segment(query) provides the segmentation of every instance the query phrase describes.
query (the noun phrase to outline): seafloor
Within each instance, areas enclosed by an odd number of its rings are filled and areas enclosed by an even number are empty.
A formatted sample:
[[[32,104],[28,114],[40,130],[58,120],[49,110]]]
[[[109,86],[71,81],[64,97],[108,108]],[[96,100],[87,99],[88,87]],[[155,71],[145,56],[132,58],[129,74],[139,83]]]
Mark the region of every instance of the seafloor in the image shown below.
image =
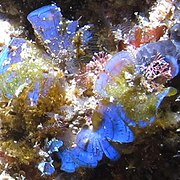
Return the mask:
[[[180,180],[180,75],[178,75],[167,82],[165,86],[170,86],[177,90],[175,95],[167,97],[162,102],[157,114],[158,120],[152,126],[148,126],[144,128],[132,128],[136,135],[135,141],[129,144],[114,144],[121,153],[121,158],[116,161],[112,161],[106,158],[99,162],[97,168],[81,168],[73,173],[68,173],[61,170],[58,170],[51,176],[42,175],[37,166],[39,159],[24,160],[20,160],[21,154],[18,154],[18,158],[6,154],[5,145],[0,152],[0,172],[2,173],[0,179],[22,179],[33,180],[44,179],[67,180],[93,180],[91,179],[115,180]],[[95,52],[105,51],[110,54],[114,54],[121,50],[123,45],[120,42],[121,38],[126,34],[137,24],[141,21],[141,28],[145,20],[139,19],[143,17],[149,18],[151,12],[155,13],[159,12],[162,21],[159,23],[159,19],[156,15],[150,23],[154,24],[166,24],[167,30],[165,37],[167,37],[170,29],[175,23],[180,23],[180,2],[171,0],[128,0],[90,0],[92,1],[84,0],[53,0],[55,1],[47,0],[0,0],[0,39],[1,51],[4,44],[9,41],[12,37],[20,37],[34,41],[36,38],[31,25],[26,18],[28,14],[34,10],[46,5],[54,3],[61,8],[62,14],[66,19],[75,20],[80,19],[80,26],[88,24],[93,24],[92,32],[94,37],[88,46],[87,55],[84,60],[87,64]],[[30,140],[26,138],[26,134],[20,131],[16,132],[16,128],[21,128],[21,126],[12,123],[9,128],[8,124],[11,119],[5,123],[1,123],[1,144],[3,144],[3,139],[8,140],[14,136],[18,136],[13,140],[19,142],[22,148],[25,141],[25,146],[31,144]],[[7,113],[0,115],[0,121],[3,121],[3,117],[9,113],[16,116],[12,110],[7,109]],[[163,4],[166,11],[171,5],[172,7],[168,13],[162,8],[158,7]],[[21,114],[20,118],[25,116],[21,115],[27,112],[20,112],[21,108],[17,109],[17,113]],[[2,112],[4,107],[3,101],[0,105]],[[40,134],[42,140],[47,133]],[[61,166],[56,162],[57,169]],[[14,106],[20,106],[15,101]],[[55,133],[50,133],[51,136],[55,135],[57,137]],[[19,149],[12,145],[11,149],[15,148]],[[167,8],[165,3],[169,3]],[[6,29],[4,33],[2,29]],[[11,147],[7,145],[7,149]],[[9,21],[9,24],[4,23]],[[34,145],[36,140],[33,140]]]

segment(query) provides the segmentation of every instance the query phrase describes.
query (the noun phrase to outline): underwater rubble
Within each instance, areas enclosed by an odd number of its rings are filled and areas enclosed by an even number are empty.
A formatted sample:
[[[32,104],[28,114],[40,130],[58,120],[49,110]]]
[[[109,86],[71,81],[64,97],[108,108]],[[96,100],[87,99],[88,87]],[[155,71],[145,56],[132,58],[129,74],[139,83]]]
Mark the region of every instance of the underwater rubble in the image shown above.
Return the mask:
[[[0,40],[0,123],[0,178],[15,179],[121,179],[156,179],[160,176],[164,179],[178,179],[180,167],[179,157],[180,145],[179,123],[180,117],[179,113],[180,109],[179,99],[180,89],[179,83],[180,71],[180,23],[178,17],[179,5],[177,1],[158,0],[154,3],[147,1],[143,11],[149,11],[149,14],[134,13],[134,19],[130,24],[128,13],[121,25],[110,10],[115,6],[129,8],[134,6],[135,0],[128,3],[115,1],[111,4],[108,0],[104,10],[105,4],[100,8],[99,16],[106,15],[99,21],[103,24],[101,32],[100,27],[91,20],[83,24],[84,19],[78,13],[83,13],[85,7],[91,8],[93,3],[95,7],[100,3],[82,1],[84,6],[77,14],[79,18],[71,20],[64,16],[63,3],[51,4],[44,4],[27,14],[27,20],[20,22],[19,29],[8,21],[8,17],[1,18],[5,26],[1,31],[3,35]],[[29,23],[28,27],[33,28],[29,32],[22,26],[23,22]],[[113,10],[118,13],[118,8]],[[24,16],[25,12],[20,12]],[[96,33],[97,28],[100,33]]]

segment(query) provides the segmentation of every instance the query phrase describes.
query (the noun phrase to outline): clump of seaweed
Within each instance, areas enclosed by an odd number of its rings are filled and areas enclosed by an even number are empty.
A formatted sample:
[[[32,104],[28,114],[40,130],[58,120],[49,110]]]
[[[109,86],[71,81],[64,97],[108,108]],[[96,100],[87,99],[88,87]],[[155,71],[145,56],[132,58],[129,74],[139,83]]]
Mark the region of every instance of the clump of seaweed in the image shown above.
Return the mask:
[[[43,175],[56,176],[58,169],[67,172],[74,172],[78,169],[84,167],[94,168],[98,166],[99,161],[106,157],[112,160],[119,160],[120,154],[116,147],[116,143],[122,144],[134,142],[136,132],[137,136],[142,133],[151,135],[151,132],[145,133],[143,128],[149,126],[155,121],[160,104],[165,97],[173,95],[178,91],[168,86],[168,82],[178,75],[179,71],[178,56],[179,50],[178,37],[171,35],[161,42],[160,38],[167,35],[167,29],[169,28],[164,19],[155,27],[150,27],[152,20],[150,19],[149,25],[142,26],[142,24],[135,27],[128,36],[123,36],[124,47],[122,51],[112,56],[106,52],[95,53],[92,59],[89,63],[85,63],[86,50],[86,46],[92,35],[89,29],[93,25],[87,25],[79,29],[78,21],[68,21],[63,18],[60,9],[54,4],[37,9],[28,15],[28,19],[33,27],[37,38],[45,50],[41,49],[32,42],[23,39],[17,38],[12,39],[9,46],[4,48],[0,57],[1,72],[0,84],[2,88],[0,92],[1,128],[0,136],[1,154],[1,163],[8,163],[6,172],[16,178],[21,176],[29,177],[32,172],[39,178],[41,174],[36,170],[39,169]],[[152,133],[157,132],[157,126],[162,127],[158,120],[155,126],[151,126]],[[122,150],[123,153],[128,153],[128,145],[126,150]],[[167,18],[171,19],[171,14],[167,14]],[[28,172],[25,167],[32,167]],[[176,32],[176,24],[172,29]],[[3,173],[5,168],[0,167]],[[134,126],[133,131],[130,126]]]
[[[66,124],[62,125],[63,113],[59,108],[63,106],[69,104],[69,103],[65,96],[65,86],[63,74],[61,71],[54,69],[54,65],[50,62],[48,58],[42,58],[42,53],[40,56],[38,50],[33,47],[26,47],[25,52],[21,56],[23,60],[9,67],[5,73],[1,74],[1,84],[3,88],[1,90],[1,112],[0,116],[1,120],[1,138],[0,142],[1,146],[1,151],[6,153],[5,160],[9,165],[9,167],[20,164],[28,165],[34,163],[36,164],[35,159],[42,159],[39,155],[39,151],[46,138],[49,138],[58,136],[62,133],[61,129],[65,128]],[[49,117],[49,112],[61,116],[60,120],[50,116]],[[12,159],[12,163],[8,160],[8,159]]]

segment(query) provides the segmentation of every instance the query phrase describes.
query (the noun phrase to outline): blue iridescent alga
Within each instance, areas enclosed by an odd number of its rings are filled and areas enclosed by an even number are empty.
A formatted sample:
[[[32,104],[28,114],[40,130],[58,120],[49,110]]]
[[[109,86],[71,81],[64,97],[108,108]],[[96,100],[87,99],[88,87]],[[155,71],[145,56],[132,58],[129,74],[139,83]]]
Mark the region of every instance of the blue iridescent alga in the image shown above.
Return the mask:
[[[122,107],[118,105],[110,105],[106,106],[102,106],[98,111],[103,114],[103,121],[98,130],[92,130],[85,126],[77,135],[75,143],[75,147],[70,147],[64,150],[60,150],[63,144],[62,141],[56,140],[51,140],[48,144],[48,151],[50,155],[54,152],[58,152],[58,155],[61,161],[61,170],[68,172],[74,172],[77,168],[82,167],[90,167],[92,168],[98,166],[98,161],[102,160],[103,156],[104,155],[112,160],[116,160],[120,158],[120,154],[113,146],[110,142],[129,143],[134,140],[134,135],[130,128],[124,123],[125,119],[128,119]],[[48,174],[51,172],[49,171],[45,171],[43,168],[42,172]],[[42,165],[44,168],[44,161],[39,165],[42,169]],[[51,166],[51,162],[49,162],[49,166]]]

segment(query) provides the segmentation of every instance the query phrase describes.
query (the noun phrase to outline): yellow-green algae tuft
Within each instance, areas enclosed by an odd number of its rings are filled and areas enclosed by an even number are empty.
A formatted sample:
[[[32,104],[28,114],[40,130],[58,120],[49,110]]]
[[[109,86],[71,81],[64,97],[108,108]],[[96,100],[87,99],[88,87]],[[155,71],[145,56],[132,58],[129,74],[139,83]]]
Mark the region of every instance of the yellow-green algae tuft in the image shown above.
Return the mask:
[[[66,106],[70,104],[65,97],[65,82],[63,73],[59,69],[55,69],[53,63],[48,58],[43,56],[35,47],[31,46],[25,49],[29,53],[22,55],[23,61],[12,65],[4,74],[1,74],[0,83],[1,88],[0,97],[1,101],[0,108],[1,129],[0,134],[0,150],[3,155],[3,161],[8,162],[8,166],[13,169],[18,167],[20,169],[23,167],[32,165],[32,171],[36,171],[34,166],[43,159],[39,154],[40,149],[44,146],[45,141],[49,138],[61,136],[64,132],[64,129],[54,116],[48,116],[48,113],[57,114],[63,119],[63,113],[60,107]],[[36,103],[31,100],[28,94],[35,89],[38,82],[39,84],[39,96]]]

